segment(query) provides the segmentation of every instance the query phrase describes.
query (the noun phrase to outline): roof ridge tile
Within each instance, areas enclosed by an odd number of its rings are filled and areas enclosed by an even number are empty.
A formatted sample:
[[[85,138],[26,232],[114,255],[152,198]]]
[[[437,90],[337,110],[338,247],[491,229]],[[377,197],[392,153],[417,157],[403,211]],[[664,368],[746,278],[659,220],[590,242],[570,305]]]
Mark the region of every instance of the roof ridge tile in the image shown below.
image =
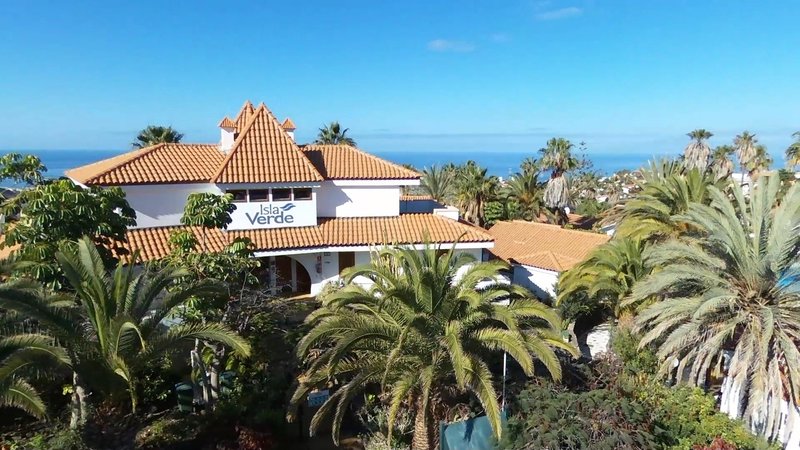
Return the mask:
[[[278,120],[262,102],[240,133],[225,158],[212,178],[212,182],[221,183],[317,182],[324,179],[301,149],[281,126]],[[267,161],[271,156],[273,161]],[[242,164],[235,164],[238,160]]]

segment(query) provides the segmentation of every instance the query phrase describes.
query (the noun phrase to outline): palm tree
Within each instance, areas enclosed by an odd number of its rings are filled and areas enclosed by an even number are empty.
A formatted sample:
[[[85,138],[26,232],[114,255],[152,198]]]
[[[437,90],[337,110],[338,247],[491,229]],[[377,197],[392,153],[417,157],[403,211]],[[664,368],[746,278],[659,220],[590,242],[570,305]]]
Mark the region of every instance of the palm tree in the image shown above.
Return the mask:
[[[521,165],[521,171],[509,178],[504,190],[507,197],[515,199],[519,207],[519,212],[524,220],[535,220],[541,215],[544,209],[544,185],[539,180],[540,171],[537,160],[527,158]]]
[[[137,255],[133,256],[127,265],[120,262],[112,274],[107,273],[101,256],[89,238],[84,238],[77,243],[63,246],[57,257],[62,270],[75,293],[75,301],[59,296],[48,296],[32,290],[24,291],[0,289],[0,307],[17,317],[34,319],[39,325],[42,333],[53,338],[63,347],[73,371],[72,426],[84,423],[88,417],[88,391],[90,387],[113,390],[121,383],[131,398],[131,407],[135,412],[138,402],[137,391],[140,371],[164,356],[180,348],[181,343],[202,339],[222,343],[243,354],[250,352],[248,344],[227,328],[219,324],[184,324],[165,327],[161,320],[173,315],[191,298],[223,295],[224,291],[218,283],[208,281],[164,295],[166,288],[189,272],[169,267],[158,270],[148,266],[141,271],[137,270]]]
[[[678,220],[678,216],[687,211],[692,202],[707,203],[709,189],[715,182],[714,177],[706,172],[701,173],[695,168],[683,174],[676,172],[678,164],[661,161],[660,166],[652,162],[650,169],[643,171],[644,181],[641,192],[637,195],[626,200],[621,208],[613,218],[618,224],[616,235],[641,240],[660,240],[686,231],[685,225]],[[726,184],[723,179],[719,185]]]
[[[627,304],[635,304],[653,298],[659,299],[642,311],[636,320],[637,331],[644,332],[642,345],[657,345],[661,375],[672,375],[678,381],[704,385],[708,368],[718,363],[726,351],[732,352],[727,375],[732,382],[733,411],[761,433],[774,438],[781,424],[781,403],[788,399],[796,408],[800,386],[800,351],[797,346],[800,333],[800,293],[797,289],[800,239],[800,187],[794,185],[778,203],[779,176],[769,175],[751,189],[748,199],[737,185],[731,195],[715,187],[710,187],[711,205],[693,203],[681,219],[698,230],[698,234],[679,237],[655,246],[646,255],[647,265],[655,270],[635,286]]]
[[[554,379],[560,379],[561,367],[554,349],[562,349],[576,355],[575,349],[561,338],[559,326],[560,319],[554,310],[533,299],[530,293],[519,286],[495,282],[506,267],[502,262],[477,262],[469,255],[427,246],[423,251],[403,248],[387,248],[376,253],[369,265],[352,268],[344,273],[345,287],[325,299],[321,308],[310,315],[307,321],[312,327],[298,345],[298,356],[309,360],[309,366],[299,378],[299,385],[290,403],[295,407],[314,389],[338,383],[337,389],[314,416],[311,422],[312,433],[328,416],[333,415],[333,439],[338,442],[339,428],[351,399],[364,390],[379,387],[388,406],[389,437],[399,410],[407,408],[416,412],[412,449],[432,450],[434,426],[441,417],[436,406],[466,392],[474,395],[482,406],[496,436],[501,434],[500,407],[486,356],[505,350],[530,377],[534,374],[534,361],[538,359]],[[367,278],[373,283],[369,288],[352,281]],[[507,305],[498,304],[503,300],[511,300]]]
[[[709,159],[712,151],[706,141],[714,135],[706,129],[696,129],[686,135],[691,139],[684,151],[683,160],[684,165],[687,170],[696,169],[703,173],[707,168]]]
[[[135,148],[142,148],[163,143],[176,143],[180,142],[184,135],[175,130],[171,127],[155,126],[151,125],[140,131],[132,145]]]
[[[430,167],[423,168],[420,185],[425,192],[438,202],[443,204],[449,201],[452,194],[454,177],[454,170],[449,167],[443,167],[435,164]]]
[[[730,157],[735,153],[735,147],[728,145],[722,145],[715,148],[711,156],[711,170],[717,180],[719,180],[730,177],[734,170],[734,164]]]
[[[469,161],[462,166],[457,168],[454,183],[454,195],[459,208],[463,213],[465,220],[479,226],[484,226],[486,222],[484,209],[486,202],[495,197],[498,185],[497,177],[491,176],[487,176],[487,169],[479,166],[473,161]]]
[[[596,304],[605,308],[617,316],[621,313],[619,306],[622,300],[629,295],[635,283],[642,278],[649,272],[645,266],[643,256],[647,242],[623,237],[617,237],[593,251],[589,258],[559,276],[556,303],[569,309],[571,300],[575,298],[577,294],[584,293]]]
[[[569,140],[562,138],[552,138],[547,142],[547,146],[539,151],[542,155],[540,164],[542,169],[551,169],[551,175],[544,192],[544,204],[556,214],[562,224],[566,222],[566,209],[570,204],[570,193],[569,184],[566,173],[579,167],[581,162],[572,154],[573,145]]]
[[[773,162],[772,158],[767,151],[766,147],[760,144],[756,146],[756,152],[752,164],[752,170],[751,177],[753,180],[757,179],[760,173],[769,169]]]
[[[22,410],[39,419],[43,419],[47,417],[46,407],[41,397],[34,387],[20,374],[34,361],[69,364],[70,361],[64,350],[57,346],[52,337],[34,333],[26,333],[0,338],[0,407],[10,407]],[[21,289],[17,284],[7,284],[2,286],[0,290],[13,292]]]
[[[794,170],[796,166],[800,164],[800,131],[791,134],[795,141],[785,150],[786,164]]]
[[[338,122],[334,121],[320,129],[315,144],[347,145],[355,147],[357,143],[345,134],[349,131],[349,127],[342,130]]]
[[[752,173],[757,151],[758,140],[755,135],[746,131],[744,131],[734,138],[734,146],[736,149],[736,154],[742,172]]]

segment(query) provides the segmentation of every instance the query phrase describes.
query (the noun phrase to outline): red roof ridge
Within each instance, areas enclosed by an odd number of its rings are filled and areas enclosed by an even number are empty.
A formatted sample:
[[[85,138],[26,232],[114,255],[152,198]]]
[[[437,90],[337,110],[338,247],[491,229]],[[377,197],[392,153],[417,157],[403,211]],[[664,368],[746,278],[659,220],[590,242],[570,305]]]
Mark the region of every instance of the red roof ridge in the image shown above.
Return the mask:
[[[236,126],[235,122],[231,120],[228,116],[225,116],[220,122],[217,127],[224,128],[235,128]]]
[[[240,131],[238,135],[220,166],[218,170],[211,179],[213,181],[217,181],[229,162],[233,157],[235,151],[254,123],[258,115],[258,111],[262,108],[259,107],[247,120],[246,124]],[[237,117],[237,122],[244,109],[249,104],[251,108],[252,105],[248,99]]]
[[[536,252],[515,257],[511,257],[510,259],[521,263],[527,265],[525,262],[539,256],[545,256],[552,262],[553,266],[558,268],[560,271],[564,271],[566,267],[562,264],[562,260],[567,260],[575,262],[579,262],[577,258],[572,257],[560,253],[556,253],[551,250],[543,250],[545,251]],[[548,268],[540,267],[546,270],[550,270]],[[534,263],[534,267],[537,267]]]
[[[154,144],[154,145],[133,150],[129,152],[76,168],[70,169],[64,172],[64,174],[71,177],[70,173],[75,173],[76,170],[88,168],[105,163],[113,159],[119,158],[119,162],[116,162],[104,170],[93,174],[80,182],[84,184],[89,180],[101,177],[120,167],[130,163],[166,145],[165,143]]]
[[[521,219],[512,219],[514,220],[497,221],[491,228],[500,224],[507,223],[518,223],[530,226],[537,227],[541,226],[542,227],[558,228],[566,232],[573,233],[577,233],[583,235],[608,236],[604,233],[600,233],[588,230],[580,229],[569,228],[565,228],[560,225],[548,223],[536,222],[529,221]]]
[[[310,171],[313,176],[319,181],[325,180],[300,148],[281,126],[277,119],[262,101],[259,106],[249,118],[246,125],[241,130],[238,136],[231,147],[226,157],[221,164],[219,169],[210,180],[216,183],[221,182],[220,178],[230,162],[238,152],[242,142],[247,138],[249,133],[258,119],[262,114],[266,115],[266,121],[272,120],[278,125],[279,133],[283,133],[290,146],[296,150],[298,155]],[[250,103],[248,101],[245,106]]]
[[[313,151],[316,148],[346,148],[363,155],[373,160],[390,165],[403,172],[406,172],[410,175],[409,178],[421,178],[421,174],[396,163],[379,157],[362,150],[357,147],[345,144],[307,144],[302,147]]]
[[[234,119],[235,125],[238,127],[244,124],[239,122],[244,122],[245,125],[248,122],[250,117],[246,116],[251,115],[256,111],[254,107],[250,100],[246,100],[236,117]]]
[[[132,173],[122,174],[131,170],[135,173],[134,178],[145,173],[149,174],[143,178],[164,178],[154,174],[165,168],[169,172],[175,167],[151,167],[152,162],[148,163],[143,162],[151,157],[163,158],[162,154],[169,151],[178,152],[185,150],[210,152],[212,148],[215,154],[222,156],[217,144],[201,143],[161,143],[128,152],[65,171],[65,175],[83,184],[94,184],[107,185],[148,183],[139,179],[130,179]],[[195,173],[195,177],[183,181],[190,182],[209,182],[208,172],[203,176],[198,178],[198,171],[204,171],[202,163],[190,170]],[[169,182],[181,182],[177,178]],[[148,168],[143,169],[139,167],[143,164]],[[119,181],[120,177],[128,181]],[[116,180],[109,182],[109,177]],[[215,169],[216,164],[212,164]],[[157,183],[162,181],[152,181]]]
[[[292,131],[296,129],[296,127],[294,123],[291,119],[292,118],[287,117],[280,126],[285,130],[290,131]]]

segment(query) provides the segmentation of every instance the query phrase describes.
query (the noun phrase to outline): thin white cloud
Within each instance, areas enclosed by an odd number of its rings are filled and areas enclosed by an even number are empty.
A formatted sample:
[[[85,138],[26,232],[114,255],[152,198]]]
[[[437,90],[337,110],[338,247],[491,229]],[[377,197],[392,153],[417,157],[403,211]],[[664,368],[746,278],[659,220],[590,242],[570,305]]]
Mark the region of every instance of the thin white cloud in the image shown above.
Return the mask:
[[[536,14],[536,19],[544,21],[547,20],[555,20],[568,18],[578,16],[583,13],[583,9],[579,7],[571,6],[572,7],[567,7],[553,10],[545,11]]]
[[[428,50],[438,52],[459,52],[461,53],[474,51],[475,47],[473,44],[464,41],[441,39],[436,39],[428,42],[427,46]]]
[[[501,33],[496,33],[492,34],[489,38],[491,42],[498,43],[505,43],[510,42],[512,38],[511,37],[508,33],[504,33],[500,32]]]

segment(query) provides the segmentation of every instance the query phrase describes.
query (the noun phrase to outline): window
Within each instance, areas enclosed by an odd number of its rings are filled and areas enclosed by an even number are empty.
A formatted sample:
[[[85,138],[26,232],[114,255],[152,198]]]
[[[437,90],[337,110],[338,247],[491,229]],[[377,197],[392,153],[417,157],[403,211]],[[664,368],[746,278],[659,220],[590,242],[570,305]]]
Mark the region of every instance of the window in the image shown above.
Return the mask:
[[[292,193],[291,189],[285,188],[287,189],[272,189],[272,201],[288,201],[292,200]]]
[[[245,190],[227,190],[226,193],[232,195],[233,197],[233,202],[246,202],[247,200],[247,191]]]
[[[264,202],[269,201],[269,191],[265,189],[263,190],[249,190],[249,202]]]
[[[310,188],[296,188],[293,190],[294,196],[294,200],[311,200],[312,198],[312,189]]]

